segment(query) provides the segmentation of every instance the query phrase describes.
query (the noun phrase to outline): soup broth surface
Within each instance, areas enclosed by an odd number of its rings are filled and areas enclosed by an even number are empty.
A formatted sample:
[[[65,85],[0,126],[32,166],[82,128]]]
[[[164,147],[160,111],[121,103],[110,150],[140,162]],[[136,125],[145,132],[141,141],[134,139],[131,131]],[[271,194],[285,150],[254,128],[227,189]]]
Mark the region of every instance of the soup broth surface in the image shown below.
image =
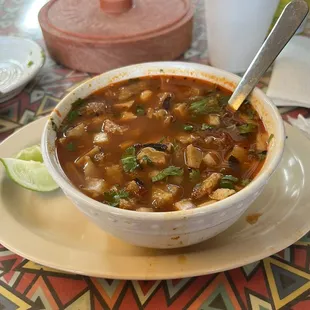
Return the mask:
[[[89,197],[118,208],[148,212],[159,212],[192,209],[224,199],[238,192],[250,183],[259,171],[264,163],[267,152],[269,138],[263,124],[250,102],[245,101],[237,112],[233,113],[227,109],[228,100],[232,92],[201,80],[186,77],[170,76],[152,76],[123,81],[106,87],[84,99],[77,100],[58,130],[56,144],[59,161],[64,171],[73,184]]]

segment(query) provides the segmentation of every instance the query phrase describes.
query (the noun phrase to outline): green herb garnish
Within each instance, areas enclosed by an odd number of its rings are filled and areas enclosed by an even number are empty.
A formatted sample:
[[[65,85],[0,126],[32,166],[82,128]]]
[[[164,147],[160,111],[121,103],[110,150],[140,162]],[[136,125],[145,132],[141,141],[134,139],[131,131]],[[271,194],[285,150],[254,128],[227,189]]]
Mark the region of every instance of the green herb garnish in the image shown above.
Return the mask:
[[[185,131],[193,131],[194,127],[195,126],[189,125],[184,125],[183,128]]]
[[[165,141],[166,137],[165,136],[161,138],[158,143],[161,143]]]
[[[137,162],[136,153],[136,152],[135,148],[132,146],[128,148],[127,148],[124,153],[121,159],[124,171],[128,173],[133,171],[140,166],[139,165]]]
[[[141,160],[141,161],[146,163],[150,165],[154,164],[153,163],[153,161],[146,155],[144,155]]]
[[[219,102],[221,106],[225,106],[227,105],[229,100],[231,96],[229,95],[223,95],[219,98]]]
[[[257,156],[259,160],[260,161],[266,160],[265,159],[267,155],[267,151],[262,151],[264,152],[257,153]]]
[[[216,113],[221,111],[221,108],[218,103],[219,103],[217,98],[213,95],[211,96],[209,96],[199,101],[194,102],[190,105],[189,109],[192,113],[194,116],[207,114],[212,113]]]
[[[111,190],[107,192],[104,193],[104,199],[106,203],[114,207],[116,207],[119,205],[120,201],[120,199],[126,199],[129,197],[129,193],[123,189],[122,189],[118,191],[114,190]]]
[[[240,134],[246,134],[254,132],[258,131],[257,130],[257,126],[254,124],[248,123],[250,124],[245,124],[238,126],[237,125],[237,129],[238,129]]]
[[[77,107],[83,104],[84,104],[84,100],[80,98],[79,98],[74,102],[72,104],[72,108],[75,107]]]
[[[231,175],[226,175],[222,177],[222,180],[225,181],[229,181],[235,183],[236,183],[240,180],[239,179]]]
[[[270,144],[270,143],[274,137],[274,134],[271,134],[268,139],[267,143]]]
[[[136,107],[136,114],[140,116],[146,115],[145,114],[145,110],[143,106],[139,105]]]
[[[248,186],[246,185],[250,184],[251,180],[249,179],[245,179],[241,181],[241,185],[244,186]]]
[[[166,168],[159,172],[156,176],[152,177],[152,182],[156,182],[164,179],[169,176],[182,176],[184,172],[182,168],[177,167],[173,166],[170,166]]]
[[[69,122],[73,122],[80,114],[78,111],[74,110],[72,111],[70,111],[68,115],[68,120]]]
[[[220,183],[220,188],[223,188],[234,189],[234,183],[230,181],[226,180],[221,180]]]
[[[27,67],[29,68],[35,63],[33,61],[29,61],[27,64]]]
[[[76,150],[76,147],[74,143],[73,142],[69,142],[66,146],[66,147],[68,151],[73,152]]]
[[[202,131],[206,130],[210,130],[214,128],[214,126],[205,124],[202,124],[201,126],[201,130],[204,130]]]
[[[200,180],[201,175],[199,170],[193,169],[192,169],[189,174],[190,181],[196,183]]]

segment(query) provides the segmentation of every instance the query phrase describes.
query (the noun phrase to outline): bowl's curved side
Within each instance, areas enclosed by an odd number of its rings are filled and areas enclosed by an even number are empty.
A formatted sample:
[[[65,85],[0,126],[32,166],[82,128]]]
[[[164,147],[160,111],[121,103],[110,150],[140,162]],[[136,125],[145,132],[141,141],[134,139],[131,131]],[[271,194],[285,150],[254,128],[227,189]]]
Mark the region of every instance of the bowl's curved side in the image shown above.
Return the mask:
[[[101,228],[133,244],[162,248],[186,246],[205,240],[223,231],[236,221],[261,192],[279,163],[284,149],[284,129],[281,117],[272,102],[258,89],[253,92],[252,99],[253,106],[261,117],[269,134],[275,135],[270,144],[270,150],[263,168],[257,177],[245,189],[226,199],[208,206],[186,211],[151,213],[136,212],[114,208],[91,199],[76,189],[70,182],[61,169],[55,152],[55,141],[56,135],[54,129],[58,127],[71,108],[71,104],[79,98],[84,98],[100,88],[119,81],[147,75],[177,75],[203,79],[231,90],[235,88],[240,78],[234,75],[218,69],[202,65],[178,62],[159,62],[135,65],[114,70],[98,76],[83,84],[69,94],[57,105],[45,127],[42,137],[42,148],[44,161],[51,175],[77,207]]]

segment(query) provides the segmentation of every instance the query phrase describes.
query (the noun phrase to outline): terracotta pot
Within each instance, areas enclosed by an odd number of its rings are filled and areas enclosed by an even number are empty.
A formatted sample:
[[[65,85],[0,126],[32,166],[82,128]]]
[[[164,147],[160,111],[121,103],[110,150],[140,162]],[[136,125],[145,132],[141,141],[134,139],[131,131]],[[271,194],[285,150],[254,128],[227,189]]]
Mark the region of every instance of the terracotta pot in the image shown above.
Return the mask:
[[[73,69],[93,73],[101,73],[108,70],[126,65],[159,60],[173,60],[183,54],[190,46],[192,38],[192,29],[193,9],[190,0],[134,0],[102,0],[97,2],[85,0],[76,1],[72,0],[51,0],[41,10],[39,14],[39,20],[48,51],[55,61]]]

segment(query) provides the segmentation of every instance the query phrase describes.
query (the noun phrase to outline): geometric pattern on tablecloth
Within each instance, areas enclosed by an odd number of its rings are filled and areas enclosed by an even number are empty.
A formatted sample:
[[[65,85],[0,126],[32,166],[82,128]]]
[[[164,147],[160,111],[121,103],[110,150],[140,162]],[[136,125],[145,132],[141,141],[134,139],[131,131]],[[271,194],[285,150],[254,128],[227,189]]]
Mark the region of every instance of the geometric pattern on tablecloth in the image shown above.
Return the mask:
[[[307,234],[303,237],[297,242],[296,241],[296,245],[299,245],[310,246],[310,232],[307,233],[309,234]]]
[[[166,282],[168,294],[167,299],[172,300],[175,295],[184,288],[189,281],[191,281],[191,278],[185,278],[183,279],[167,280]]]
[[[257,295],[253,292],[251,293],[249,293],[249,305],[252,310],[273,310],[271,304],[265,300],[260,298],[261,297],[255,296]]]
[[[310,291],[310,275],[309,271],[305,271],[294,267],[286,263],[271,257],[265,259],[264,263],[269,285],[271,290],[272,298],[274,302],[276,309],[283,307],[295,299],[304,294],[308,295]]]
[[[259,260],[258,262],[254,262],[241,267],[244,272],[247,279],[250,279],[252,275],[255,271],[258,265],[259,265]]]
[[[192,278],[163,281],[125,281],[91,278],[62,272],[33,263],[14,254],[0,245],[0,309],[75,309],[88,310],[116,309],[133,310],[138,309],[155,310],[170,309],[174,310],[187,309],[230,309],[232,304],[234,309],[251,310],[277,309],[294,310],[310,310],[310,293],[304,278],[309,280],[310,264],[310,232],[295,244],[270,258],[223,273]],[[0,104],[0,141],[21,127],[40,116],[49,113],[64,95],[81,83],[87,80],[91,75],[66,69],[54,63],[47,55],[44,67],[36,78],[28,84],[21,94],[7,102]],[[0,0],[0,35],[19,35],[34,39],[44,48],[41,32],[30,29],[26,32],[20,28],[20,16],[25,16],[27,5],[32,5],[31,1],[13,0]],[[194,39],[192,49],[185,53],[185,60],[207,64],[205,50],[206,46],[203,9],[200,13],[201,1],[195,16]],[[299,113],[306,117],[310,117],[310,109],[297,108],[285,114],[296,118]],[[269,81],[270,75],[266,75],[258,86],[265,90]],[[310,37],[310,22],[306,30]]]
[[[27,292],[26,297],[33,301],[35,305],[39,308],[48,309],[57,309],[58,305],[55,299],[56,299],[52,292],[49,288],[44,277],[40,276],[36,278],[34,282],[33,281]]]
[[[117,280],[113,280],[97,278],[91,278],[90,280],[92,284],[96,290],[98,294],[97,298],[106,304],[109,308],[113,308],[118,300],[124,288],[126,281]]]
[[[0,309],[3,310],[18,310],[16,309],[22,310],[26,310],[32,308],[33,303],[32,305],[23,299],[18,297],[16,293],[11,292],[3,286],[1,286],[0,289]]]
[[[91,303],[90,295],[90,291],[88,291],[86,292],[72,303],[67,307],[65,309],[67,310],[88,309]]]
[[[19,264],[16,268],[17,270],[29,272],[34,272],[37,270],[41,270],[53,273],[62,273],[62,274],[66,273],[66,272],[55,269],[41,265],[31,261],[25,260]]]
[[[225,273],[220,273],[222,274],[217,275],[213,281],[196,297],[193,303],[189,306],[189,310],[201,309],[206,310],[208,309],[213,310],[217,309],[224,310],[237,310],[241,309],[241,308],[235,295],[230,284],[225,275]]]
[[[0,268],[1,274],[0,281],[2,290],[0,294],[0,310],[1,304],[10,309],[14,309],[11,304],[5,303],[5,298],[25,309],[142,309],[211,309],[225,310],[236,309],[251,309],[256,310],[283,309],[306,310],[310,302],[309,295],[310,271],[306,267],[310,260],[310,253],[307,248],[303,248],[307,253],[305,261],[299,261],[297,266],[292,254],[292,261],[287,262],[277,256],[265,259],[254,267],[249,276],[240,268],[223,273],[199,277],[165,281],[127,281],[92,278],[62,272],[36,264],[20,257],[2,247],[0,247]],[[12,283],[13,275],[18,275]],[[300,251],[301,247],[294,249]]]
[[[152,294],[160,284],[160,281],[132,281],[132,284],[134,288],[140,303],[142,304],[140,305],[144,305],[148,299],[149,299]]]

